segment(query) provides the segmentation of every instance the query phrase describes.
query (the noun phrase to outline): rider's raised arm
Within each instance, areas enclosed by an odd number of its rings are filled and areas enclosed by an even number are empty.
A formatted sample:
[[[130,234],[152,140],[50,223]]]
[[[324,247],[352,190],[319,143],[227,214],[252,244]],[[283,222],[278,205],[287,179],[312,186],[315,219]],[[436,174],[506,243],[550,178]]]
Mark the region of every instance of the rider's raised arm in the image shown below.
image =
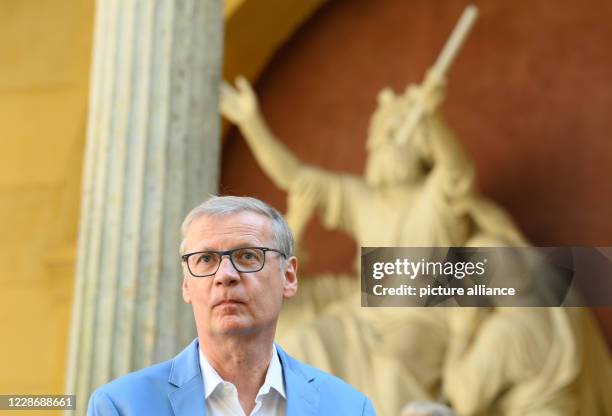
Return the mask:
[[[268,176],[280,189],[287,190],[300,174],[304,167],[297,157],[271,132],[259,109],[257,98],[248,81],[240,76],[236,81],[236,89],[223,81],[221,90],[220,109],[223,116],[238,126],[259,164]]]
[[[239,127],[258,163],[270,179],[280,188],[288,192],[288,210],[285,216],[298,242],[306,225],[317,208],[324,224],[331,229],[347,228],[350,221],[350,205],[345,202],[345,196],[353,193],[352,189],[359,186],[348,186],[356,181],[340,174],[304,164],[271,132],[259,109],[256,96],[246,79],[238,77],[235,88],[224,82],[221,91],[221,114]]]
[[[427,130],[426,136],[427,144],[430,148],[435,170],[437,174],[442,181],[445,188],[451,194],[462,194],[469,190],[473,184],[475,172],[473,163],[465,151],[455,134],[448,126],[445,120],[438,112],[434,112],[423,121]]]

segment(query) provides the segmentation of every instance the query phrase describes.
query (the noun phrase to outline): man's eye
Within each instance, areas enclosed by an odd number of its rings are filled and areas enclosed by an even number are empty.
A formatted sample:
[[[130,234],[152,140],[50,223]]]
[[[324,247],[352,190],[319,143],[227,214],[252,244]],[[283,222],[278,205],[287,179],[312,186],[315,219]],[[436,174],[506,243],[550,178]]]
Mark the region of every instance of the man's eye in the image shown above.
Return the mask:
[[[242,261],[253,261],[258,260],[259,257],[258,254],[255,250],[251,249],[245,249],[237,252],[236,255],[237,260]]]
[[[208,254],[203,254],[205,255],[201,255],[198,260],[199,263],[208,263],[212,261],[212,255]]]

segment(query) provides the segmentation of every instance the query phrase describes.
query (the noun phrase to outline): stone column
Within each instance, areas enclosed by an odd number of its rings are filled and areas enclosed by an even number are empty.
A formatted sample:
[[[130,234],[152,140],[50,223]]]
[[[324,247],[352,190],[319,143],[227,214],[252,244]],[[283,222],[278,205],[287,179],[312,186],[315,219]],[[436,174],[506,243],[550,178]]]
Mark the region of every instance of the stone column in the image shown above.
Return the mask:
[[[195,331],[191,309],[182,302],[179,250],[181,218],[195,205],[218,188],[219,144],[218,92],[221,73],[223,26],[223,0],[97,0],[80,231],[66,392],[77,395],[78,414],[84,414],[89,394],[95,387],[126,373],[172,357],[193,339]]]

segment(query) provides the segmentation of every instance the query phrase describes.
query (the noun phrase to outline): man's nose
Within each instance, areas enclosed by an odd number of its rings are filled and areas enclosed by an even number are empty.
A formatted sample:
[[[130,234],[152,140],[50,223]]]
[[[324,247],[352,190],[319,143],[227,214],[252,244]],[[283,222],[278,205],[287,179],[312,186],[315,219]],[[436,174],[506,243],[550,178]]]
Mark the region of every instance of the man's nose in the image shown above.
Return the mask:
[[[221,262],[217,271],[214,277],[214,283],[218,285],[222,285],[229,286],[237,283],[240,279],[239,273],[234,266],[230,260],[229,256],[224,256],[221,258]]]

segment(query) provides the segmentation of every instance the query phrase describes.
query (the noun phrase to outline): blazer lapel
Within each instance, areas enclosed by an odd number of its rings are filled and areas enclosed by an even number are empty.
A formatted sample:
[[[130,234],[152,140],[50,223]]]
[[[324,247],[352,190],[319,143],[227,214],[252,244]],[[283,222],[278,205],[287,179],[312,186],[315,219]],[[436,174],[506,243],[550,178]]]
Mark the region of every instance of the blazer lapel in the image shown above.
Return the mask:
[[[199,362],[198,343],[196,338],[188,347],[175,357],[173,361],[168,382],[178,388],[169,393],[168,397],[175,416],[206,416],[207,412],[204,397],[204,387]]]
[[[275,344],[282,365],[287,397],[286,416],[312,416],[317,414],[319,399],[319,392],[314,384],[315,377],[308,375],[303,366],[283,351],[279,346]]]
[[[168,382],[178,388],[169,393],[168,397],[175,416],[206,416],[207,412],[204,397],[204,387],[199,362],[198,343],[196,339],[173,360],[172,366]],[[279,346],[275,345],[282,365],[287,397],[286,416],[313,416],[317,415],[319,400],[319,393],[314,383],[315,379],[314,375],[310,375],[305,367],[285,353]]]

